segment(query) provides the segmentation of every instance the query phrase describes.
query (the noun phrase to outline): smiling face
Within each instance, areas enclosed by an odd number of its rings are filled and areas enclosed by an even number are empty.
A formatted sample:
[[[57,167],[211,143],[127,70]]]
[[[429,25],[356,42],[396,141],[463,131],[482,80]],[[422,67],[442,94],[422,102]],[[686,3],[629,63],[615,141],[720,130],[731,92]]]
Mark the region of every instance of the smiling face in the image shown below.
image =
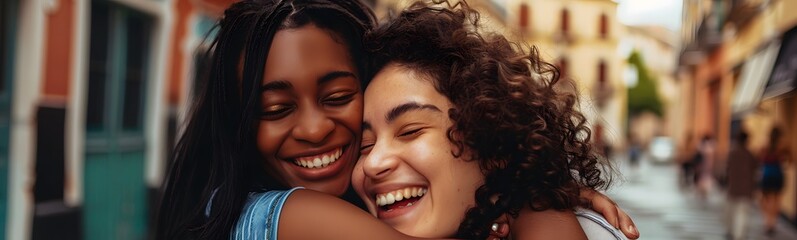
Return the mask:
[[[467,161],[453,156],[452,151],[454,147],[448,139],[447,132],[452,123],[447,113],[452,105],[445,96],[437,92],[430,81],[399,65],[389,64],[377,74],[366,90],[361,156],[352,176],[353,187],[366,204],[369,211],[380,219],[405,234],[420,237],[449,237],[455,234],[466,210],[475,205],[475,191],[482,183],[482,177],[477,161]]]
[[[345,192],[350,181],[350,174],[356,161],[362,110],[362,95],[354,66],[346,47],[333,39],[329,32],[310,24],[298,28],[281,30],[275,34],[268,56],[262,83],[262,105],[257,140],[257,147],[264,160],[267,173],[291,187],[302,186],[306,188],[339,196]]]

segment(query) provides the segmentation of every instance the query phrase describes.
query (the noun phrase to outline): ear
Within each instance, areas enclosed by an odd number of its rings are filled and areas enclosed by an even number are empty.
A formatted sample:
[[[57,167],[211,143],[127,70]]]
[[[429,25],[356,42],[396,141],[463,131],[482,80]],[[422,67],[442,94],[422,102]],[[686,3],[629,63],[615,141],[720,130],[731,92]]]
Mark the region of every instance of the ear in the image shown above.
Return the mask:
[[[490,240],[498,240],[503,239],[508,237],[510,232],[509,221],[508,214],[504,214],[500,217],[492,224],[490,234],[488,238]]]

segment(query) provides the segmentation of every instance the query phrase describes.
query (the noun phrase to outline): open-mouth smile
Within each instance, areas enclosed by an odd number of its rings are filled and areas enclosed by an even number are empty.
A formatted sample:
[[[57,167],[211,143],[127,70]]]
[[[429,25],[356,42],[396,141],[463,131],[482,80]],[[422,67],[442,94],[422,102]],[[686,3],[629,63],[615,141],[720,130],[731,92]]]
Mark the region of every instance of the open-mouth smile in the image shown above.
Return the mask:
[[[381,211],[390,212],[394,210],[408,207],[412,206],[425,195],[428,191],[428,189],[424,187],[405,187],[407,188],[400,189],[385,193],[376,194],[375,198],[375,202]]]
[[[316,155],[311,156],[301,157],[294,159],[294,163],[298,166],[305,167],[303,168],[313,169],[324,168],[338,160],[341,156],[343,152],[343,147],[339,147],[335,149],[328,152]]]

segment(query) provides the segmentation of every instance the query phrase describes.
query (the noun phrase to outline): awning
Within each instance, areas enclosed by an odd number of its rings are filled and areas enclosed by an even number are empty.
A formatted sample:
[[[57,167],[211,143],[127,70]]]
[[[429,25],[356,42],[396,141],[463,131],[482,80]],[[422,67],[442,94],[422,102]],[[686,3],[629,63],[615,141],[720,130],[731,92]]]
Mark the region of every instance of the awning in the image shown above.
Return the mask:
[[[756,108],[764,92],[764,88],[770,78],[770,74],[774,64],[781,45],[779,41],[773,41],[746,61],[743,66],[736,86],[735,86],[733,98],[731,103],[732,115],[734,118],[742,116]]]
[[[797,87],[797,27],[788,31],[783,35],[781,47],[776,61],[770,77],[764,92],[764,99],[774,98],[792,91]]]

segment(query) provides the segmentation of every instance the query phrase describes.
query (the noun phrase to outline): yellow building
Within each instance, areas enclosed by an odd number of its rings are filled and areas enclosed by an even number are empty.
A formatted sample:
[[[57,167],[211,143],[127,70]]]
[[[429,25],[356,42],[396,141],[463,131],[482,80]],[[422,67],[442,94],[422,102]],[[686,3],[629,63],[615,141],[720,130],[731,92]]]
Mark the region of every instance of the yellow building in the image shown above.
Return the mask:
[[[783,148],[790,150],[790,159],[797,159],[797,97],[794,90],[797,86],[796,69],[784,63],[797,57],[797,15],[791,14],[797,7],[797,1],[748,0],[726,1],[686,0],[684,4],[683,48],[680,60],[679,76],[690,110],[683,120],[685,124],[693,126],[692,136],[711,134],[717,137],[719,153],[727,152],[732,134],[742,129],[750,134],[749,148],[755,153],[760,153],[768,144],[768,134],[773,127],[780,127],[784,135],[781,140],[785,144]],[[782,213],[793,222],[797,217],[797,182],[795,175],[797,165],[792,164],[785,170],[785,184],[781,206]],[[724,164],[721,154],[719,168]]]
[[[596,141],[605,142],[614,147],[622,146],[625,135],[626,95],[625,87],[621,76],[625,65],[625,58],[618,55],[618,44],[623,34],[623,30],[617,19],[617,2],[609,0],[506,0],[507,27],[515,30],[521,39],[527,43],[538,47],[543,58],[555,63],[560,67],[563,74],[577,81],[582,98],[582,107],[595,132],[599,132]]]

